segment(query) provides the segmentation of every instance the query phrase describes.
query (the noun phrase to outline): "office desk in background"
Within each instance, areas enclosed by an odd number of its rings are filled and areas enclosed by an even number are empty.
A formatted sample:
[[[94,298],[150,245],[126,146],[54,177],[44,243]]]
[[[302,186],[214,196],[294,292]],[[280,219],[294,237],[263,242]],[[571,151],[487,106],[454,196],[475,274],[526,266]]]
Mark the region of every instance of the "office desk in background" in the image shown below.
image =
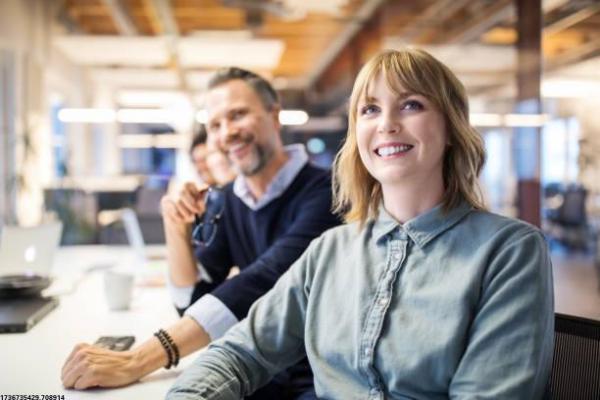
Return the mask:
[[[87,246],[60,248],[54,266],[54,273],[59,279],[55,290],[59,291],[69,289],[70,283],[77,282],[72,293],[59,296],[60,305],[26,333],[0,335],[0,393],[4,395],[15,394],[64,394],[65,399],[162,399],[177,376],[195,357],[186,357],[174,371],[162,369],[127,387],[112,389],[95,389],[83,391],[67,390],[63,388],[60,378],[62,365],[76,343],[83,342],[92,343],[101,335],[135,335],[137,345],[149,338],[159,328],[168,326],[179,319],[165,287],[135,287],[131,309],[127,311],[109,311],[104,296],[102,267],[117,263],[121,265],[134,261],[129,247]],[[159,276],[166,266],[165,261],[153,262],[163,264],[144,267],[147,276]],[[83,275],[82,272],[91,267],[99,268]]]

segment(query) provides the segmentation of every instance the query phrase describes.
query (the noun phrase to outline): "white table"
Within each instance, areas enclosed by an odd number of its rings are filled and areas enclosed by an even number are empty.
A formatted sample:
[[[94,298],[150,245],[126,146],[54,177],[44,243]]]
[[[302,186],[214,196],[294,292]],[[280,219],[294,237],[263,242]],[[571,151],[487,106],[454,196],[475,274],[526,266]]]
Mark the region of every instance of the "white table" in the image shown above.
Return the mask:
[[[134,258],[128,247],[78,246],[59,249],[54,266],[54,274],[59,278],[57,290],[66,283],[78,281],[74,292],[59,296],[60,305],[26,333],[12,334],[0,334],[0,393],[4,395],[15,394],[63,394],[66,399],[149,399],[162,398],[177,376],[195,357],[191,356],[183,360],[175,370],[162,369],[129,386],[115,389],[95,389],[83,391],[67,390],[63,388],[60,378],[61,367],[75,344],[81,342],[91,343],[103,335],[135,335],[137,344],[146,340],[159,328],[168,326],[178,319],[165,287],[146,287],[136,286],[131,309],[127,311],[109,311],[104,297],[102,271],[91,272],[82,276],[81,272],[88,268],[133,262]],[[164,271],[165,266],[163,261],[139,268],[156,275]]]

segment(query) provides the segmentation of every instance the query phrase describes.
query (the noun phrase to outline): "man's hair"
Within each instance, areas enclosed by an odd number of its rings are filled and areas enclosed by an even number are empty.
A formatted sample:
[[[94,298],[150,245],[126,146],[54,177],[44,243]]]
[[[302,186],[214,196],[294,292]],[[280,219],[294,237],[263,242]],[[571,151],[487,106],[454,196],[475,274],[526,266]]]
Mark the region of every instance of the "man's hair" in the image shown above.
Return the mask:
[[[380,73],[392,91],[399,93],[403,90],[423,96],[433,103],[444,117],[448,144],[444,155],[443,164],[444,197],[442,207],[444,211],[448,211],[464,200],[476,209],[485,209],[484,203],[478,181],[478,177],[485,160],[485,151],[482,138],[469,122],[468,100],[463,86],[450,69],[425,51],[416,49],[405,49],[398,51],[385,51],[372,58],[361,70],[356,79],[350,99],[347,137],[334,162],[333,188],[334,192],[334,210],[342,214],[347,222],[358,221],[361,226],[370,218],[376,217],[382,197],[381,184],[370,175],[360,157],[357,145],[356,132],[357,111],[358,103],[368,95],[368,87]]]
[[[259,97],[265,108],[270,111],[277,105],[280,104],[279,96],[275,90],[269,82],[260,76],[250,71],[235,67],[230,67],[217,70],[208,82],[207,89],[212,89],[233,80],[242,80],[252,88]]]
[[[190,156],[195,148],[199,145],[203,145],[206,144],[207,140],[207,133],[206,129],[204,125],[199,125],[198,129],[197,130],[192,139],[189,149]]]

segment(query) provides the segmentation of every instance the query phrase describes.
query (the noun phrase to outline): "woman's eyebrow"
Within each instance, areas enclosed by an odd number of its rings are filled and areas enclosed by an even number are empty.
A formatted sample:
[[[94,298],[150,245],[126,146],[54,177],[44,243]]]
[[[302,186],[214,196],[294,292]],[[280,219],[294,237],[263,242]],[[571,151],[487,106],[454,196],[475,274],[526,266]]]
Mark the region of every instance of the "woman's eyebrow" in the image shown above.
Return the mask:
[[[409,97],[416,95],[417,94],[413,92],[409,92],[406,91],[402,92],[397,93],[398,99],[403,100]]]
[[[418,94],[416,93],[403,91],[405,92],[401,92],[397,93],[397,99],[400,100],[404,100],[409,97],[416,95]],[[367,95],[361,100],[364,102],[376,102],[378,101],[377,97],[371,95]]]

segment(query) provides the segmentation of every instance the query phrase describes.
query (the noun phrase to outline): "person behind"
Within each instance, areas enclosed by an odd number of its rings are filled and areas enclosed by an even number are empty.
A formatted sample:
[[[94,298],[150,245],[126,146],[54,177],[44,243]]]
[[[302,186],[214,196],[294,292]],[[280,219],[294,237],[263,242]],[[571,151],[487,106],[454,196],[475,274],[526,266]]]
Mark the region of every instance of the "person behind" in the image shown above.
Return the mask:
[[[280,370],[307,354],[314,373],[316,396],[329,399],[541,399],[549,374],[553,350],[553,288],[549,255],[543,236],[534,226],[485,211],[476,180],[485,160],[481,136],[470,126],[467,99],[463,86],[446,66],[422,50],[385,51],[369,61],[359,72],[350,98],[348,136],[335,162],[335,205],[349,223],[322,234],[267,294],[252,307],[247,318],[199,355],[198,359],[180,375],[168,393],[167,399],[236,399],[253,392]]]
[[[270,84],[256,74],[237,68],[229,68],[217,72],[210,82],[206,98],[209,137],[228,158],[238,175],[233,184],[225,186],[215,204],[207,205],[208,221],[212,235],[200,238],[203,242],[194,250],[191,245],[192,221],[204,212],[204,194],[195,184],[187,183],[177,197],[165,197],[162,202],[166,236],[170,283],[175,304],[184,315],[177,323],[165,330],[161,330],[138,347],[126,352],[114,352],[83,344],[76,345],[62,369],[62,382],[65,387],[80,389],[96,386],[121,386],[135,381],[160,367],[176,365],[179,358],[204,347],[212,340],[219,338],[232,326],[245,317],[252,303],[272,287],[275,282],[304,251],[312,239],[340,222],[331,210],[332,198],[330,172],[311,165],[303,145],[283,146],[280,135],[279,111],[280,107],[277,94]],[[257,398],[284,398],[309,393],[312,389],[312,376],[306,363],[281,374],[267,391]],[[241,272],[231,279],[225,279],[233,266],[238,266]]]
[[[200,125],[199,129],[192,139],[189,152],[191,160],[198,175],[204,184],[211,186],[222,186],[230,182],[236,177],[226,156],[216,148],[215,144],[211,142],[207,142],[207,133],[204,125]]]

